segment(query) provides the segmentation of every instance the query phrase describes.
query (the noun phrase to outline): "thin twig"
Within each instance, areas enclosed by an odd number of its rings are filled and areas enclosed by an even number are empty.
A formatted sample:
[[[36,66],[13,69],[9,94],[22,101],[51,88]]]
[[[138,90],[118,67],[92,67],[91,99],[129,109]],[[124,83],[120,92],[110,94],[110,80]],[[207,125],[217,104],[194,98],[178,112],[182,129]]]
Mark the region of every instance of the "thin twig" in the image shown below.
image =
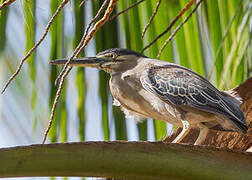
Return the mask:
[[[197,0],[191,0],[179,13],[174,19],[164,32],[163,32],[157,36],[154,40],[142,49],[141,53],[142,53],[152,45],[160,38],[169,31],[179,18],[184,14],[186,10],[190,8],[196,1]]]
[[[16,71],[15,72],[9,79],[2,90],[1,93],[2,94],[4,93],[6,89],[15,77],[17,76],[21,69],[23,65],[26,60],[40,44],[44,39],[48,33],[49,31],[49,29],[51,25],[54,21],[57,16],[65,5],[67,4],[69,0],[63,0],[59,7],[58,7],[56,11],[46,26],[43,34],[39,41],[34,45],[25,57],[24,56],[20,63]]]
[[[58,76],[55,81],[55,85],[57,85],[57,83],[62,76],[65,72],[67,68],[68,65],[69,67],[70,62],[73,58],[77,57],[81,50],[79,49],[83,49],[80,47],[83,45],[89,30],[91,26],[97,19],[102,13],[105,8],[106,5],[108,4],[109,0],[105,0],[102,5],[98,11],[96,15],[90,22],[87,26],[87,28],[86,28],[83,36],[79,44],[74,51],[66,63]]]
[[[114,8],[114,7],[118,0],[111,0],[109,5],[103,17],[96,23],[87,36],[82,46],[81,45],[81,49],[82,49],[86,46],[97,31],[100,27],[101,27],[109,20],[109,16],[110,16]]]
[[[157,3],[156,7],[150,19],[149,20],[149,21],[144,28],[144,30],[143,30],[141,38],[143,39],[144,36],[147,30],[154,18],[158,10],[162,0],[159,0]]]
[[[71,57],[68,60],[69,63],[73,58],[78,56],[78,55],[82,50],[89,42],[94,35],[97,30],[103,26],[109,19],[109,17],[111,14],[114,8],[114,7],[118,0],[110,0],[110,2],[107,8],[103,17],[97,22],[89,33],[84,40],[84,43],[80,42],[76,49],[75,48],[76,53],[73,53]],[[58,101],[62,91],[64,82],[66,77],[69,73],[71,71],[72,67],[68,67],[66,71],[63,74],[60,80],[59,88],[58,88],[55,99],[54,100],[48,126],[43,139],[42,144],[44,144],[48,135],[50,129],[52,124],[55,111]],[[99,14],[101,9],[102,8],[103,8],[102,6],[98,12]],[[85,36],[84,34],[83,37]],[[80,47],[79,49],[77,48]]]
[[[79,6],[79,8],[85,4],[88,0],[82,0],[82,1]]]
[[[8,6],[15,1],[17,0],[7,0],[5,1],[1,4],[0,5],[0,10],[1,10],[6,7]]]
[[[178,25],[177,27],[165,42],[162,46],[162,47],[159,52],[157,56],[157,58],[159,58],[163,50],[171,39],[174,37],[177,32],[189,19],[192,15],[197,9],[202,2],[204,0],[200,0],[196,5],[196,6],[186,18],[183,22]]]
[[[48,135],[50,129],[52,125],[53,118],[55,114],[56,106],[58,102],[63,88],[63,83],[64,85],[65,78],[68,74],[71,71],[72,67],[68,67],[67,71],[64,73],[60,82],[59,87],[56,93],[55,100],[54,98],[54,103],[51,110],[50,119],[46,130],[44,134],[44,138],[43,139],[42,144],[44,144]]]
[[[141,0],[139,1],[125,9],[114,15],[109,19],[109,21],[112,20],[117,17],[123,13],[124,13],[132,8],[133,8],[143,2],[145,0]]]

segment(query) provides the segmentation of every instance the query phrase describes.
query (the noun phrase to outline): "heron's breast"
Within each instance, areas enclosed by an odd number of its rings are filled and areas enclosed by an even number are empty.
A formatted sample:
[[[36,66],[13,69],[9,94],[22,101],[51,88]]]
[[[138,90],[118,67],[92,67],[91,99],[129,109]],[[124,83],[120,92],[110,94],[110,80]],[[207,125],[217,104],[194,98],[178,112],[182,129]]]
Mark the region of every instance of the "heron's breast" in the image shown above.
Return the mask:
[[[125,109],[132,113],[143,116],[143,117],[156,119],[168,122],[173,124],[180,125],[180,120],[168,111],[167,112],[166,106],[167,104],[162,101],[156,96],[150,92],[146,91],[141,85],[140,80],[138,83],[136,78],[135,77],[133,81],[129,78],[130,77],[122,79],[117,77],[112,77],[110,80],[110,89],[113,97],[119,102],[122,107],[122,109]]]

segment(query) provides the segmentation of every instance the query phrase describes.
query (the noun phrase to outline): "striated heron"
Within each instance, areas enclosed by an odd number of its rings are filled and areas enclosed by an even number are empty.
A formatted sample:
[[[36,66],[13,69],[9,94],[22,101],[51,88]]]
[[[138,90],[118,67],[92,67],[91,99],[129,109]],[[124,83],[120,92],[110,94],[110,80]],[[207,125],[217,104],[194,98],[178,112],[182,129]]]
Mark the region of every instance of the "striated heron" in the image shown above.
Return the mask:
[[[197,145],[204,141],[209,129],[225,131],[236,131],[246,133],[247,127],[244,115],[239,106],[242,103],[241,98],[232,91],[222,92],[215,88],[211,83],[201,76],[191,70],[179,65],[149,58],[137,52],[128,49],[114,48],[99,53],[94,57],[88,57],[75,59],[70,62],[70,66],[92,67],[100,69],[110,73],[110,88],[114,101],[114,105],[120,106],[127,117],[134,116],[137,120],[139,117],[156,119],[176,125],[183,128],[182,132],[172,141],[178,144],[187,134],[191,128],[200,128],[200,133],[195,143]],[[66,63],[67,59],[62,60],[54,60],[49,63],[63,66]]]

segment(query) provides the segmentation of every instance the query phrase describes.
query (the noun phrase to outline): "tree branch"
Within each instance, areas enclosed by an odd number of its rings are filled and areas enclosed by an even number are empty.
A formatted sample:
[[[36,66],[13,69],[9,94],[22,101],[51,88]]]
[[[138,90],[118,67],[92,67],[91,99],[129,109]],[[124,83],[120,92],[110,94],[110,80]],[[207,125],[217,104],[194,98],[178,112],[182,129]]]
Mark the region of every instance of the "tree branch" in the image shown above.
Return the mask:
[[[12,3],[16,1],[17,0],[8,0],[4,1],[1,5],[0,3],[0,10],[2,10],[2,9],[7,7],[8,6]]]
[[[252,166],[252,153],[247,153],[237,152],[225,149],[217,149],[212,147],[194,146],[178,144],[166,144],[159,142],[121,142],[99,142],[71,143],[40,145],[23,146],[0,149],[0,155],[1,159],[0,168],[0,177],[27,177],[50,176],[76,176],[109,177],[132,179],[158,179],[160,180],[169,178],[174,179],[247,179],[251,178]]]
[[[151,42],[141,50],[141,54],[142,53],[151,46],[159,39],[168,32],[177,21],[192,5],[196,2],[196,0],[192,0],[188,2],[185,6],[179,13],[172,21],[168,27],[167,27],[165,31],[164,31],[160,34]]]
[[[42,42],[45,38],[48,33],[51,26],[55,19],[61,11],[66,4],[67,4],[69,0],[63,0],[61,4],[59,6],[56,11],[51,18],[47,24],[44,30],[44,32],[40,39],[39,40],[29,51],[22,59],[20,62],[20,63],[14,74],[10,77],[4,86],[1,92],[1,94],[3,94],[10,83],[14,80],[21,70],[23,66],[23,65],[26,60],[36,49]]]
[[[48,126],[45,132],[44,137],[42,141],[42,144],[44,144],[46,140],[48,134],[52,124],[54,115],[55,113],[56,107],[58,103],[63,87],[64,82],[66,78],[70,71],[71,71],[72,67],[68,67],[72,59],[78,56],[83,49],[87,45],[94,35],[98,30],[100,28],[108,21],[111,14],[114,8],[114,7],[118,1],[119,0],[110,0],[107,8],[103,17],[97,22],[96,22],[94,26],[88,34],[85,34],[88,32],[89,26],[89,24],[84,34],[81,40],[81,41],[75,49],[71,56],[70,57],[65,64],[59,75],[56,80],[57,82],[57,79],[60,79],[60,83],[57,91],[56,94],[52,108],[49,120]],[[103,9],[103,4],[102,6],[99,11],[98,10],[97,17],[98,17],[100,13],[101,13]],[[91,20],[90,24],[92,24],[93,20]],[[107,1],[104,1],[105,5]],[[95,16],[94,20],[96,18]]]
[[[133,4],[127,8],[123,10],[112,16],[109,20],[109,21],[114,19],[120,15],[124,13],[138,5],[144,1],[145,0],[140,0],[138,1],[134,4]]]
[[[175,35],[180,28],[187,22],[192,15],[194,13],[195,13],[199,6],[202,2],[204,0],[199,0],[196,5],[196,6],[190,13],[183,22],[178,25],[177,27],[168,38],[162,46],[158,53],[157,58],[160,58],[161,54],[168,43]]]
[[[157,3],[156,7],[153,13],[148,22],[145,26],[142,33],[141,38],[143,39],[146,32],[148,28],[152,22],[154,18],[157,13],[160,6],[162,0],[159,0]]]

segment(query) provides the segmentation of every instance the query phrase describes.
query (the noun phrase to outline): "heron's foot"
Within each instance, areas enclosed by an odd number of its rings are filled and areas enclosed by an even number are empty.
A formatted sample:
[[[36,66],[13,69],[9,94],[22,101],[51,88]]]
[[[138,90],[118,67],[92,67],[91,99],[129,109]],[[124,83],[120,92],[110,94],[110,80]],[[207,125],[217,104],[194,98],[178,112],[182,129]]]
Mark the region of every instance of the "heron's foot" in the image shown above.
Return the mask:
[[[181,132],[172,142],[173,143],[180,143],[183,139],[189,132],[190,131],[190,127],[189,122],[185,120],[181,120],[183,124],[183,128]]]
[[[200,145],[204,142],[209,131],[209,129],[207,127],[203,126],[201,127],[200,128],[200,132],[198,137],[194,144],[195,145]]]
[[[174,143],[180,143],[188,133],[189,133],[190,129],[183,129],[179,135],[171,142]]]
[[[252,146],[245,151],[247,152],[252,152]]]

